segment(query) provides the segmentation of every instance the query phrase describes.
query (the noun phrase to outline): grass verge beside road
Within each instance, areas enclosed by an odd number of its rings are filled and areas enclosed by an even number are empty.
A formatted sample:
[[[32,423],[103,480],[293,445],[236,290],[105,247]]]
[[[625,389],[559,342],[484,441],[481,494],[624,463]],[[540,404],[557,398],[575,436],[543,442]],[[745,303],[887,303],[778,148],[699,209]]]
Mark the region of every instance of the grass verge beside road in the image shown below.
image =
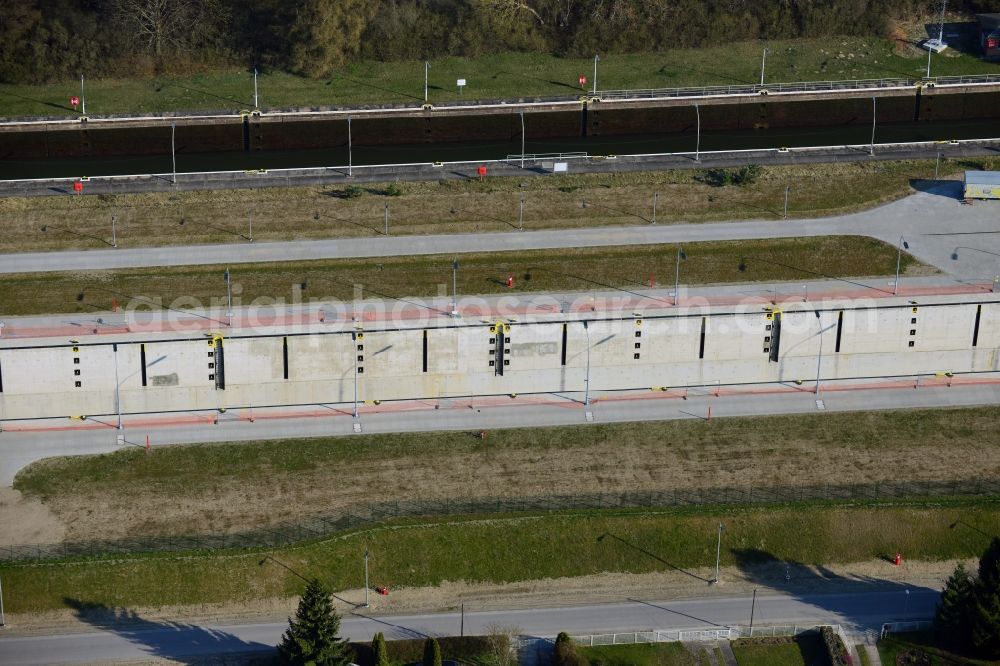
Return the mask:
[[[825,649],[818,634],[806,634],[795,638],[767,639],[739,639],[732,642],[732,649],[739,666],[808,666],[825,663],[828,659]]]
[[[363,237],[377,238],[385,233],[386,205],[389,212],[389,233],[393,236],[511,231],[519,227],[519,197],[525,196],[523,228],[530,230],[650,224],[653,220],[653,195],[658,194],[657,224],[753,219],[779,219],[783,216],[786,186],[790,187],[788,207],[790,217],[814,217],[851,212],[896,199],[912,191],[910,184],[934,177],[934,161],[902,161],[766,167],[757,182],[743,186],[714,186],[705,171],[683,170],[636,173],[561,175],[557,177],[498,178],[418,182],[341,187],[276,188],[139,194],[0,198],[0,253],[73,249],[109,249],[112,244],[112,217],[119,248],[249,242],[251,214],[254,241]],[[1000,168],[1000,159],[943,160],[939,176],[956,179],[961,170]]]
[[[598,73],[600,90],[717,85],[748,85],[760,82],[761,49],[767,45],[766,81],[775,82],[911,77],[920,79],[926,71],[926,56],[918,49],[908,49],[900,56],[893,41],[881,38],[829,37],[812,39],[737,42],[701,48],[677,49],[654,53],[602,54]],[[474,99],[511,99],[540,96],[576,97],[584,92],[577,83],[579,75],[593,76],[593,58],[569,58],[542,54],[508,53],[469,58],[443,58],[435,60],[429,74],[428,100],[432,105]],[[329,79],[308,79],[277,72],[262,72],[258,77],[259,102],[263,109],[296,107],[386,104],[422,105],[424,98],[424,69],[422,61],[382,62],[367,61],[349,64]],[[91,115],[197,110],[251,110],[254,90],[253,74],[248,71],[230,71],[172,78],[86,80],[86,108]],[[79,116],[68,104],[69,97],[80,93],[79,79],[40,85],[0,85],[0,116]],[[1000,66],[952,49],[934,58],[932,72],[936,76],[964,74],[998,73]],[[469,82],[460,93],[454,82],[461,77]]]
[[[236,265],[133,269],[71,273],[12,274],[0,276],[0,311],[8,315],[110,311],[114,305],[156,310],[149,298],[180,310],[225,306],[224,270],[231,270],[236,305],[275,305],[275,298],[285,303],[374,298],[396,299],[439,296],[451,293],[453,255],[410,256]],[[672,285],[678,249],[677,245],[645,245],[461,254],[456,288],[461,295],[492,295],[529,292],[598,292],[649,288],[651,279],[657,287]],[[833,236],[685,244],[686,258],[680,272],[682,285],[735,282],[804,280],[895,274],[897,249],[875,239],[852,236]],[[907,254],[903,257],[902,272],[925,275],[934,271]],[[515,276],[515,290],[504,285],[508,275]]]
[[[957,518],[991,535],[1000,531],[1000,505],[991,501],[966,502],[937,499],[930,503],[837,506],[795,505],[783,507],[569,512],[535,515],[493,515],[426,521],[396,521],[319,542],[270,552],[289,569],[274,564],[259,552],[169,555],[0,566],[7,608],[23,613],[89,605],[147,607],[252,601],[297,596],[303,583],[296,575],[322,577],[336,590],[362,587],[362,552],[369,547],[372,585],[435,586],[445,581],[512,582],[616,572],[640,573],[691,570],[706,583],[715,557],[717,525],[726,525],[722,551],[722,566],[735,566],[754,581],[759,566],[791,564],[797,583],[829,582],[837,577],[820,565],[848,562],[869,562],[873,580],[892,571],[887,554],[902,551],[908,559],[937,561],[972,557],[982,551],[985,537],[966,528],[961,534],[950,527]],[[865,584],[852,577],[842,579],[843,584]]]
[[[878,641],[878,650],[882,663],[886,665],[905,664],[930,664],[936,666],[996,666],[1000,661],[977,659],[963,656],[942,647],[933,632],[917,632],[915,633],[890,634]]]
[[[588,664],[606,666],[698,666],[704,662],[704,658],[696,659],[694,655],[683,643],[657,643],[654,644],[618,645],[610,646],[578,647],[577,652]]]
[[[995,432],[1000,406],[976,408],[732,418],[707,423],[699,420],[604,424],[491,431],[485,440],[460,432],[368,434],[349,437],[158,447],[150,454],[134,449],[104,455],[55,458],[37,462],[19,473],[13,486],[33,500],[41,501],[65,527],[68,540],[100,539],[240,532],[297,521],[366,504],[394,501],[530,497],[671,490],[716,492],[730,488],[881,483],[899,481],[959,481],[1000,476]],[[352,483],[330,483],[329,479],[349,479]]]

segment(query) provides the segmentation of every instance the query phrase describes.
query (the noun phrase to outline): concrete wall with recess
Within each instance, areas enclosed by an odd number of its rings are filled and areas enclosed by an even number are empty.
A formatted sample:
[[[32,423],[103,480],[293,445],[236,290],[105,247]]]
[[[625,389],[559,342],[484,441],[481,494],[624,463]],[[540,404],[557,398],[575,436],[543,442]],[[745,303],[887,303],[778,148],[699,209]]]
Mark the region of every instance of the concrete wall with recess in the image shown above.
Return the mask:
[[[557,314],[509,324],[507,332],[491,332],[489,325],[458,321],[425,330],[396,322],[400,329],[370,329],[354,340],[351,332],[327,328],[304,334],[287,334],[285,330],[239,331],[223,341],[225,390],[217,389],[213,375],[219,372],[217,350],[204,335],[165,341],[141,334],[96,336],[80,345],[48,340],[0,339],[0,419],[9,420],[85,415],[106,420],[116,414],[116,368],[122,413],[186,412],[252,406],[353,403],[356,367],[359,400],[431,399],[468,396],[584,391],[589,357],[591,391],[815,381],[817,365],[824,380],[1000,371],[1000,302],[994,293],[959,297],[927,297],[915,305],[904,299],[823,302],[818,319],[812,303],[790,304],[781,312],[778,362],[769,360],[776,320],[758,304],[750,309],[732,306],[693,312],[664,310],[638,317],[620,313],[590,315],[586,321]],[[145,348],[146,386],[142,381],[142,344]],[[978,337],[973,345],[977,309],[980,313]],[[287,380],[284,349],[287,342]]]

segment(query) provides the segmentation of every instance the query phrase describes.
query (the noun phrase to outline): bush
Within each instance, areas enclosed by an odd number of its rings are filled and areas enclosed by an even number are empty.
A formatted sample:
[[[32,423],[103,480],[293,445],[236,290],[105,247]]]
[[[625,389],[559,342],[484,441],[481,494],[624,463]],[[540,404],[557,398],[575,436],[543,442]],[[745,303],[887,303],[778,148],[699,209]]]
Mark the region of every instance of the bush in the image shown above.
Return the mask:
[[[576,644],[572,640],[565,632],[560,632],[557,637],[555,642],[553,662],[554,666],[587,666],[588,662],[584,657],[577,652]]]
[[[488,642],[485,636],[466,636],[464,637],[441,637],[437,639],[440,646],[443,659],[464,662],[481,662],[484,655],[490,652]],[[418,664],[422,662],[424,645],[423,638],[385,641],[389,663]],[[354,642],[349,645],[354,654],[353,662],[362,666],[377,666],[371,642]]]
[[[402,195],[403,191],[399,184],[394,182],[395,183],[391,183],[384,189],[383,194],[387,196],[393,196],[393,197]]]
[[[838,634],[835,633],[832,628],[828,626],[823,626],[820,631],[821,637],[829,657],[829,663],[833,666],[850,666],[852,662],[849,652]]]
[[[442,666],[442,657],[440,645],[436,639],[432,637],[428,637],[425,641],[423,658],[422,662],[423,666]]]
[[[361,197],[364,193],[364,189],[358,186],[354,185],[350,185],[345,188],[342,192],[343,198],[351,199]]]
[[[715,187],[722,187],[732,185],[741,186],[750,185],[756,183],[763,173],[763,168],[759,165],[753,164],[749,164],[736,169],[713,169],[709,170],[702,176],[698,177],[699,180]]]

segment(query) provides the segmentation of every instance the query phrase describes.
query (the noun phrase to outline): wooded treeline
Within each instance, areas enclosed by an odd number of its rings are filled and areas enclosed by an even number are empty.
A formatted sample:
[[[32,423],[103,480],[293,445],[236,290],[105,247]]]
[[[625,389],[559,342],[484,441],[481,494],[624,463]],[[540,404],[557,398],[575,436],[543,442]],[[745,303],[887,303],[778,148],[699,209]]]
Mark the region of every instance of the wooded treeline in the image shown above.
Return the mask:
[[[234,66],[271,68],[320,78],[355,59],[399,60],[512,51],[541,52],[577,56],[711,45],[735,41],[835,35],[884,35],[898,22],[934,13],[939,0],[5,0],[0,15],[0,82],[29,83],[67,78],[85,71],[88,76],[132,76],[158,73],[185,74]],[[948,8],[1000,12],[1000,0],[953,0]]]

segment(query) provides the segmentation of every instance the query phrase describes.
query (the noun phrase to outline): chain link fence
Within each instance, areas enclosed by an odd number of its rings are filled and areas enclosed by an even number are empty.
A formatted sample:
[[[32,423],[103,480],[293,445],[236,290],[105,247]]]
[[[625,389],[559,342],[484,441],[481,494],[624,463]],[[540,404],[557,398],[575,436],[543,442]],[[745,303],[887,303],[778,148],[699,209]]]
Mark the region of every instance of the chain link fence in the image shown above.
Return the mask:
[[[328,537],[353,529],[378,524],[391,519],[511,513],[540,513],[573,510],[660,508],[692,506],[771,504],[852,500],[870,502],[928,497],[1000,497],[1000,479],[977,479],[961,481],[890,482],[866,484],[693,489],[549,496],[395,501],[352,507],[336,513],[306,517],[301,521],[235,534],[211,534],[61,542],[57,544],[26,544],[0,547],[0,562],[106,556],[114,554],[205,551],[276,548]]]

